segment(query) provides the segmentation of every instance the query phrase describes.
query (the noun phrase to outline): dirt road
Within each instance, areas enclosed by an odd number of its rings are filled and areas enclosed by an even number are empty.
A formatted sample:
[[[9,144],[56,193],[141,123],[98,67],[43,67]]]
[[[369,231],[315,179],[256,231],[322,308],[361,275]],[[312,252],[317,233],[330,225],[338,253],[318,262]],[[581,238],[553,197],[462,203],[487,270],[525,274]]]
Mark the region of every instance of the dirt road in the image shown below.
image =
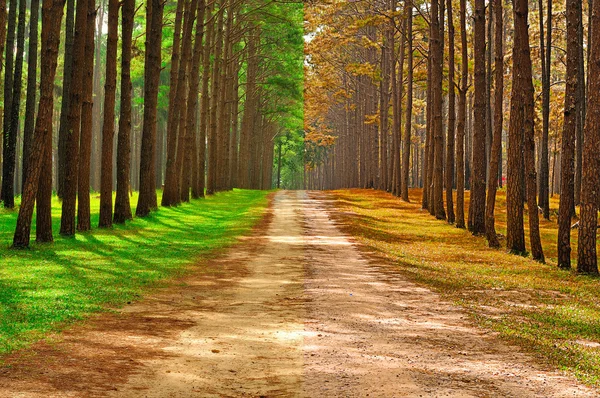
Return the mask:
[[[179,283],[114,315],[104,315],[64,333],[54,341],[36,344],[32,349],[13,355],[0,372],[0,397],[368,397],[594,397],[597,393],[558,373],[543,368],[529,356],[470,325],[461,309],[441,300],[438,295],[406,281],[389,265],[361,254],[349,237],[343,235],[329,216],[326,196],[282,191],[275,196],[270,215],[256,233],[218,259],[209,262]]]

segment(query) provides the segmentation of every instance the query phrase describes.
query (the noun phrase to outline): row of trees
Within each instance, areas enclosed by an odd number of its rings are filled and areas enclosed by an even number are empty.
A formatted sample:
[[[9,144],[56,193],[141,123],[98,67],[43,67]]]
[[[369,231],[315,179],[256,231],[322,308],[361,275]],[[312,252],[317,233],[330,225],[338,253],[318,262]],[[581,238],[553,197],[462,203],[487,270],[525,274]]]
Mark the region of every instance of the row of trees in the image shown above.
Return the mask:
[[[140,190],[135,214],[143,218],[157,208],[157,188],[164,187],[161,205],[170,206],[233,188],[270,189],[274,180],[275,146],[294,137],[296,146],[303,145],[300,136],[302,113],[302,4],[289,2],[222,0],[178,0],[174,3],[151,0],[137,6],[135,0],[108,0],[107,16],[93,0],[51,0],[42,2],[41,40],[38,47],[38,2],[10,0],[6,24],[0,14],[0,43],[6,43],[2,199],[5,208],[15,207],[15,186],[22,184],[22,194],[13,246],[28,247],[34,206],[36,210],[36,239],[41,242],[52,241],[51,202],[54,186],[62,204],[60,234],[67,236],[90,229],[90,178],[95,167],[100,168],[100,208],[99,227],[111,227],[113,222],[122,223],[132,218],[130,196],[132,184]],[[25,23],[29,25],[27,99],[25,110],[20,105]],[[94,90],[95,78],[104,80],[101,100]],[[38,88],[36,73],[38,50],[40,58],[38,110],[35,105]],[[22,163],[22,179],[17,181],[14,174],[20,159]],[[26,120],[20,141],[20,119]],[[94,125],[101,126],[101,134],[94,135]],[[94,156],[93,146],[99,147],[99,154]],[[96,41],[105,40],[106,45],[100,47]],[[16,144],[23,141],[22,152]],[[117,196],[113,205],[113,189]]]
[[[597,274],[596,235],[600,155],[598,98],[593,89],[598,83],[598,53],[600,45],[600,4],[572,0],[559,4],[539,1],[530,12],[528,0],[514,0],[510,5],[501,0],[416,1],[376,0],[364,2],[313,2],[307,9],[310,36],[308,44],[306,118],[309,184],[314,188],[358,187],[383,189],[408,200],[408,187],[423,186],[422,206],[434,216],[487,237],[490,247],[500,247],[495,222],[496,190],[507,181],[507,248],[513,253],[526,254],[523,204],[527,204],[532,258],[544,262],[539,226],[539,207],[544,218],[550,219],[550,171],[560,182],[558,264],[562,269],[571,267],[571,229],[576,205],[581,205],[577,271]],[[470,189],[469,209],[465,215],[465,189]],[[552,136],[554,151],[549,152]]]

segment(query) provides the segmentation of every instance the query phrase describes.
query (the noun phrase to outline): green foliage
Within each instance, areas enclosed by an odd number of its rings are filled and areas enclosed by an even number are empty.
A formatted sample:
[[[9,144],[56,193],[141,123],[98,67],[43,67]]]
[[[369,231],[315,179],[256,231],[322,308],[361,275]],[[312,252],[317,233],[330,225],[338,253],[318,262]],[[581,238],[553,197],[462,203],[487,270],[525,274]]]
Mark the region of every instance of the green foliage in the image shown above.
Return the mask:
[[[187,271],[200,259],[221,248],[233,244],[238,236],[246,233],[260,219],[267,203],[266,192],[237,190],[169,209],[162,208],[146,219],[136,219],[126,225],[107,230],[95,230],[91,233],[78,234],[75,238],[57,237],[55,243],[50,245],[34,244],[30,250],[16,251],[4,247],[0,249],[2,264],[0,271],[0,353],[4,354],[27,345],[50,332],[59,330],[75,320],[79,320],[94,312],[106,310],[108,306],[119,306],[139,298],[149,287],[156,286],[162,281]],[[17,213],[1,210],[0,215],[0,240],[7,243],[11,240]],[[92,197],[93,224],[97,225],[99,202],[98,197]],[[60,203],[54,199],[53,208],[55,230],[58,230]]]

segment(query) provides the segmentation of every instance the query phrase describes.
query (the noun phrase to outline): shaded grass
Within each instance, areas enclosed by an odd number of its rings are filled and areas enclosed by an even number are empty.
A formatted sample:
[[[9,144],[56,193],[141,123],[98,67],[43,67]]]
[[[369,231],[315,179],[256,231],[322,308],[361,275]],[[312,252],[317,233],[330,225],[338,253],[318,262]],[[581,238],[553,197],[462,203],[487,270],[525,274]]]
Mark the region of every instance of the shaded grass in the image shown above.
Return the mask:
[[[600,279],[578,275],[570,271],[559,270],[556,266],[556,244],[557,228],[555,220],[541,222],[541,233],[548,264],[540,264],[528,258],[509,254],[504,250],[488,249],[485,239],[474,237],[468,232],[434,219],[429,213],[420,209],[420,190],[411,190],[411,205],[386,193],[369,190],[332,191],[343,227],[363,244],[377,251],[391,260],[412,280],[429,286],[468,310],[480,326],[499,332],[501,336],[534,352],[552,365],[574,373],[581,381],[600,387]],[[501,191],[498,196],[497,213],[499,233],[505,234],[505,194]],[[573,252],[576,253],[576,232],[573,232]],[[552,207],[557,208],[559,202],[552,200]]]
[[[246,233],[263,216],[267,203],[267,192],[235,190],[185,204],[175,208],[162,208],[145,219],[136,219],[126,224],[103,230],[96,229],[91,232],[78,234],[73,238],[65,238],[55,235],[55,244],[32,244],[31,249],[18,251],[9,249],[18,212],[4,210],[0,212],[0,355],[23,347],[51,332],[59,330],[74,321],[82,319],[91,313],[122,305],[140,297],[147,288],[159,286],[163,280],[182,274],[201,258],[235,242],[237,237]],[[60,202],[53,200],[53,228],[56,233],[59,228]],[[92,195],[92,225],[98,225],[99,197]],[[132,197],[132,204],[136,203],[138,198]]]

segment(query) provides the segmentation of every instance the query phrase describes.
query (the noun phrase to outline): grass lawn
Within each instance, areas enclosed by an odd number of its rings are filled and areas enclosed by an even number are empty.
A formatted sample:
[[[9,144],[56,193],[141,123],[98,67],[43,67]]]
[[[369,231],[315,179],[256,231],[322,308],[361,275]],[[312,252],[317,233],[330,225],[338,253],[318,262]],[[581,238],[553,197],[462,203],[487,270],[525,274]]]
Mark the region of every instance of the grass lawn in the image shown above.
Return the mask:
[[[500,333],[503,337],[536,353],[551,365],[573,372],[581,381],[600,387],[600,279],[560,270],[556,267],[556,238],[557,234],[556,215],[549,221],[541,221],[541,231],[547,264],[541,264],[527,258],[488,248],[486,240],[438,220],[420,208],[421,190],[411,190],[411,204],[407,204],[389,194],[371,190],[333,191],[343,228],[368,247],[374,249],[394,262],[402,272],[415,282],[429,286],[468,310],[479,325]],[[498,233],[505,234],[505,192],[499,191],[497,212]],[[558,207],[558,201],[552,200],[553,213]],[[573,231],[573,237],[576,242],[577,232]],[[573,259],[577,246],[573,245]]]
[[[51,332],[59,330],[74,321],[82,319],[94,312],[121,305],[140,297],[145,290],[186,271],[201,258],[235,242],[237,237],[246,233],[263,216],[267,203],[267,192],[235,190],[172,208],[163,208],[144,219],[137,219],[109,230],[95,229],[90,233],[77,234],[75,238],[64,238],[58,235],[60,219],[60,204],[56,199],[53,204],[55,244],[32,244],[29,250],[17,251],[9,249],[18,211],[0,210],[0,355],[23,347]],[[98,225],[99,196],[95,193],[92,197],[92,225]],[[137,204],[137,197],[132,197],[132,205]]]

